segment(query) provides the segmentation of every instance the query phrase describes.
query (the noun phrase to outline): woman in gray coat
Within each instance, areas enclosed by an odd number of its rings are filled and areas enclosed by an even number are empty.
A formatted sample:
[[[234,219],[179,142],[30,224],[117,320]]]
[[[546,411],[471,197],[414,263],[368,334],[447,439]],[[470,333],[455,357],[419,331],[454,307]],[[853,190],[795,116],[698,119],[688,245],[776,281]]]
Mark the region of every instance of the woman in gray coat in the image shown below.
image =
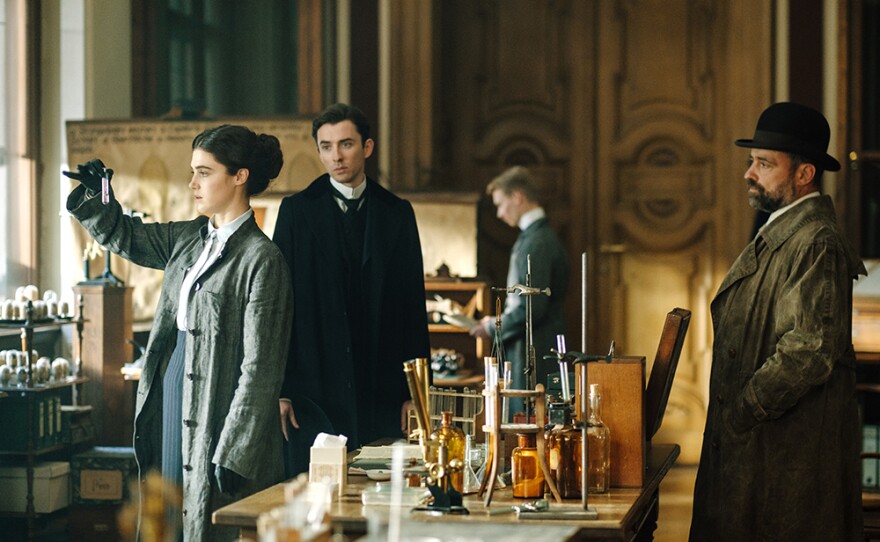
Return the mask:
[[[164,478],[183,486],[182,526],[186,541],[235,539],[236,532],[211,526],[211,513],[220,507],[281,480],[280,435],[277,430],[278,400],[291,326],[292,296],[287,266],[275,244],[259,231],[248,198],[263,191],[282,168],[282,155],[277,138],[238,126],[225,125],[203,131],[193,142],[191,189],[199,216],[192,221],[144,224],[140,219],[126,216],[108,188],[112,172],[96,159],[78,167],[78,173],[64,172],[81,183],[68,197],[67,208],[100,244],[138,265],[164,270],[164,279],[137,392],[134,445],[142,481],[147,470],[160,468]]]

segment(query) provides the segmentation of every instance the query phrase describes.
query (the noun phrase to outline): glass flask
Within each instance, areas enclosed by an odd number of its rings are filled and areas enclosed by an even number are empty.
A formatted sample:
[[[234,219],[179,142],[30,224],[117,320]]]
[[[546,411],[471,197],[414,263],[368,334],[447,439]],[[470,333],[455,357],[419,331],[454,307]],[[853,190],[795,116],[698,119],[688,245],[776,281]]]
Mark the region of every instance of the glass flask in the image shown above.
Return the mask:
[[[474,435],[466,435],[465,454],[465,464],[463,486],[463,494],[470,494],[478,492],[480,487],[485,466],[486,457],[484,445],[475,441]]]

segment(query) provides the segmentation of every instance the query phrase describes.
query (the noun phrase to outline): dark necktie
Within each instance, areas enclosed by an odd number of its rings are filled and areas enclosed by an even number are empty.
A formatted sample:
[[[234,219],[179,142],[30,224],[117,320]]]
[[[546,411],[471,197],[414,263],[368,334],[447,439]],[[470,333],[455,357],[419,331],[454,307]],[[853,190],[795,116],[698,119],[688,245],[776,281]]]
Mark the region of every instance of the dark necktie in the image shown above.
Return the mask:
[[[336,189],[332,188],[335,197],[340,200],[344,203],[346,208],[344,212],[346,216],[350,216],[354,215],[357,211],[361,202],[361,198],[355,199],[351,199],[347,198],[340,192]]]

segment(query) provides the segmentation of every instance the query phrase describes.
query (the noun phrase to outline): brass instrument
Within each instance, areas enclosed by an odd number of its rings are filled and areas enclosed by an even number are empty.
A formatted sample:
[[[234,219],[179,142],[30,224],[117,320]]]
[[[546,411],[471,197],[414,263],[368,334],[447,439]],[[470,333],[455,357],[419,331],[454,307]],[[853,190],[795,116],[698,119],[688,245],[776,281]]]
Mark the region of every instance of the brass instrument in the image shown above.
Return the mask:
[[[446,440],[440,436],[436,441],[431,439],[430,416],[428,410],[430,395],[428,365],[426,358],[417,358],[404,362],[403,367],[412,400],[417,426],[416,430],[423,456],[427,485],[433,497],[431,503],[424,507],[415,508],[418,510],[440,511],[444,513],[469,514],[468,510],[462,506],[462,495],[451,485],[451,474],[463,471],[464,463],[458,459],[450,459]],[[437,454],[432,453],[432,448],[437,448]]]

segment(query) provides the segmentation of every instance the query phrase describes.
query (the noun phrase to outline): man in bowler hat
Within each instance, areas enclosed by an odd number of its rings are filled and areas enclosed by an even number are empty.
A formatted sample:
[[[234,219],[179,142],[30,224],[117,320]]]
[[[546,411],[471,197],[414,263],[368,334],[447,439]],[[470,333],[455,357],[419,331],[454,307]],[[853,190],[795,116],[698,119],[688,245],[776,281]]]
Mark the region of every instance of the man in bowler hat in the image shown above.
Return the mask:
[[[855,392],[855,358],[851,340],[852,283],[866,269],[838,227],[831,198],[820,193],[822,172],[840,170],[838,161],[826,153],[831,132],[824,116],[814,109],[794,103],[776,103],[761,113],[753,138],[736,140],[735,145],[749,149],[749,165],[744,175],[749,205],[771,215],[734,263],[711,303],[714,340],[708,411],[696,484],[690,537],[691,541],[796,540],[861,540],[860,469],[861,430]]]

